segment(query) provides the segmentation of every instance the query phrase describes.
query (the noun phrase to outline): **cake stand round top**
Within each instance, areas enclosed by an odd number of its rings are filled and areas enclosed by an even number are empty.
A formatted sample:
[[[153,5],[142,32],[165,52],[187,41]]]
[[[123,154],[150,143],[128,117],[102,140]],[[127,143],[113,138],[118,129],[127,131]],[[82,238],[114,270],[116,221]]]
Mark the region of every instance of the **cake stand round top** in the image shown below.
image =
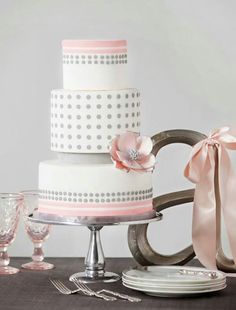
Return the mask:
[[[108,218],[104,219],[105,218],[95,221],[76,221],[75,218],[64,218],[66,217],[61,218],[53,216],[45,218],[41,217],[38,212],[34,212],[36,213],[30,214],[27,219],[33,222],[46,224],[55,225],[76,226],[105,226],[126,225],[135,225],[146,224],[162,220],[163,215],[162,214],[158,212],[154,212],[153,216],[146,219],[124,220],[126,221],[118,220],[113,220]]]

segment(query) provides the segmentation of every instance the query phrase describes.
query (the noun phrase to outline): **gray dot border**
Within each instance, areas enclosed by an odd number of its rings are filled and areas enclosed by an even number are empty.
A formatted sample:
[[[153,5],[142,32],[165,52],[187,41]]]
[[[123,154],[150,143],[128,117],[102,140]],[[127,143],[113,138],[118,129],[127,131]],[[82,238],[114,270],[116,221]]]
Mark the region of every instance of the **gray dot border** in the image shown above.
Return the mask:
[[[149,189],[135,191],[121,192],[107,192],[101,193],[95,192],[97,193],[89,192],[70,192],[59,190],[50,190],[44,189],[39,191],[39,198],[44,200],[57,201],[67,202],[84,203],[113,203],[139,201],[143,200],[152,199],[153,195],[153,188],[147,188]]]
[[[92,55],[88,54],[76,54],[64,53],[62,59],[63,64],[66,65],[110,65],[127,64],[127,53],[121,54],[122,53],[116,54],[96,54]]]

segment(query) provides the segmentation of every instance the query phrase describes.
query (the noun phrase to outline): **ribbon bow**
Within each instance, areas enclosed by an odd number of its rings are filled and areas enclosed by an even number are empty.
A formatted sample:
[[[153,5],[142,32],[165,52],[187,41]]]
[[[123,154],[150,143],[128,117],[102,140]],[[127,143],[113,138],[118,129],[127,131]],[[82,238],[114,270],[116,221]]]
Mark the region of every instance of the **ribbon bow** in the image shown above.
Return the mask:
[[[218,173],[219,195],[220,203],[223,213],[229,242],[232,255],[236,264],[236,179],[234,175],[229,155],[228,156],[227,149],[236,150],[236,136],[233,136],[229,127],[223,127],[212,132],[209,137],[201,141],[194,146],[191,153],[190,159],[184,171],[184,175],[192,182],[196,184],[194,199],[192,233],[193,246],[197,257],[204,266],[211,269],[216,269],[217,240],[216,231],[216,196],[214,183],[216,169],[218,166]]]

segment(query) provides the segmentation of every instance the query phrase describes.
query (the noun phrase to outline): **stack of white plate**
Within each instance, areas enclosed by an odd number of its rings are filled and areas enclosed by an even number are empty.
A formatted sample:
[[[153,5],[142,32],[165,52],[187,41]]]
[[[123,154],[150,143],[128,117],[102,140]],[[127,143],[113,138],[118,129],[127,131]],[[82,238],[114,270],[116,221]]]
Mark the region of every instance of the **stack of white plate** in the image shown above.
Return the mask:
[[[209,293],[223,290],[226,286],[226,278],[224,273],[217,271],[204,269],[204,268],[176,266],[151,266],[138,269],[133,269],[125,270],[122,277],[123,285],[131,289],[137,290],[153,296],[169,297],[184,296],[195,295]]]

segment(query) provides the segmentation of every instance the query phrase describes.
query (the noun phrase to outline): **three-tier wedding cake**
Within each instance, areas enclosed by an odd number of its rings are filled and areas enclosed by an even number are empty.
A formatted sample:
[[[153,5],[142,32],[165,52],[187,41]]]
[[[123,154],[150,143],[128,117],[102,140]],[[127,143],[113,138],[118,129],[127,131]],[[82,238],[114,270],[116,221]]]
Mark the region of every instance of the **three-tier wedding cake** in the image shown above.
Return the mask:
[[[140,124],[140,94],[137,89],[129,88],[129,82],[127,68],[127,44],[126,40],[104,41],[96,41],[66,40],[62,42],[63,54],[63,89],[53,90],[51,94],[51,150],[58,153],[58,159],[41,162],[39,166],[39,187],[40,193],[39,212],[42,217],[49,217],[76,218],[80,220],[97,220],[106,218],[121,219],[138,219],[153,216],[152,195],[152,174],[150,168],[150,159],[153,163],[150,144],[151,138],[139,136]]]

